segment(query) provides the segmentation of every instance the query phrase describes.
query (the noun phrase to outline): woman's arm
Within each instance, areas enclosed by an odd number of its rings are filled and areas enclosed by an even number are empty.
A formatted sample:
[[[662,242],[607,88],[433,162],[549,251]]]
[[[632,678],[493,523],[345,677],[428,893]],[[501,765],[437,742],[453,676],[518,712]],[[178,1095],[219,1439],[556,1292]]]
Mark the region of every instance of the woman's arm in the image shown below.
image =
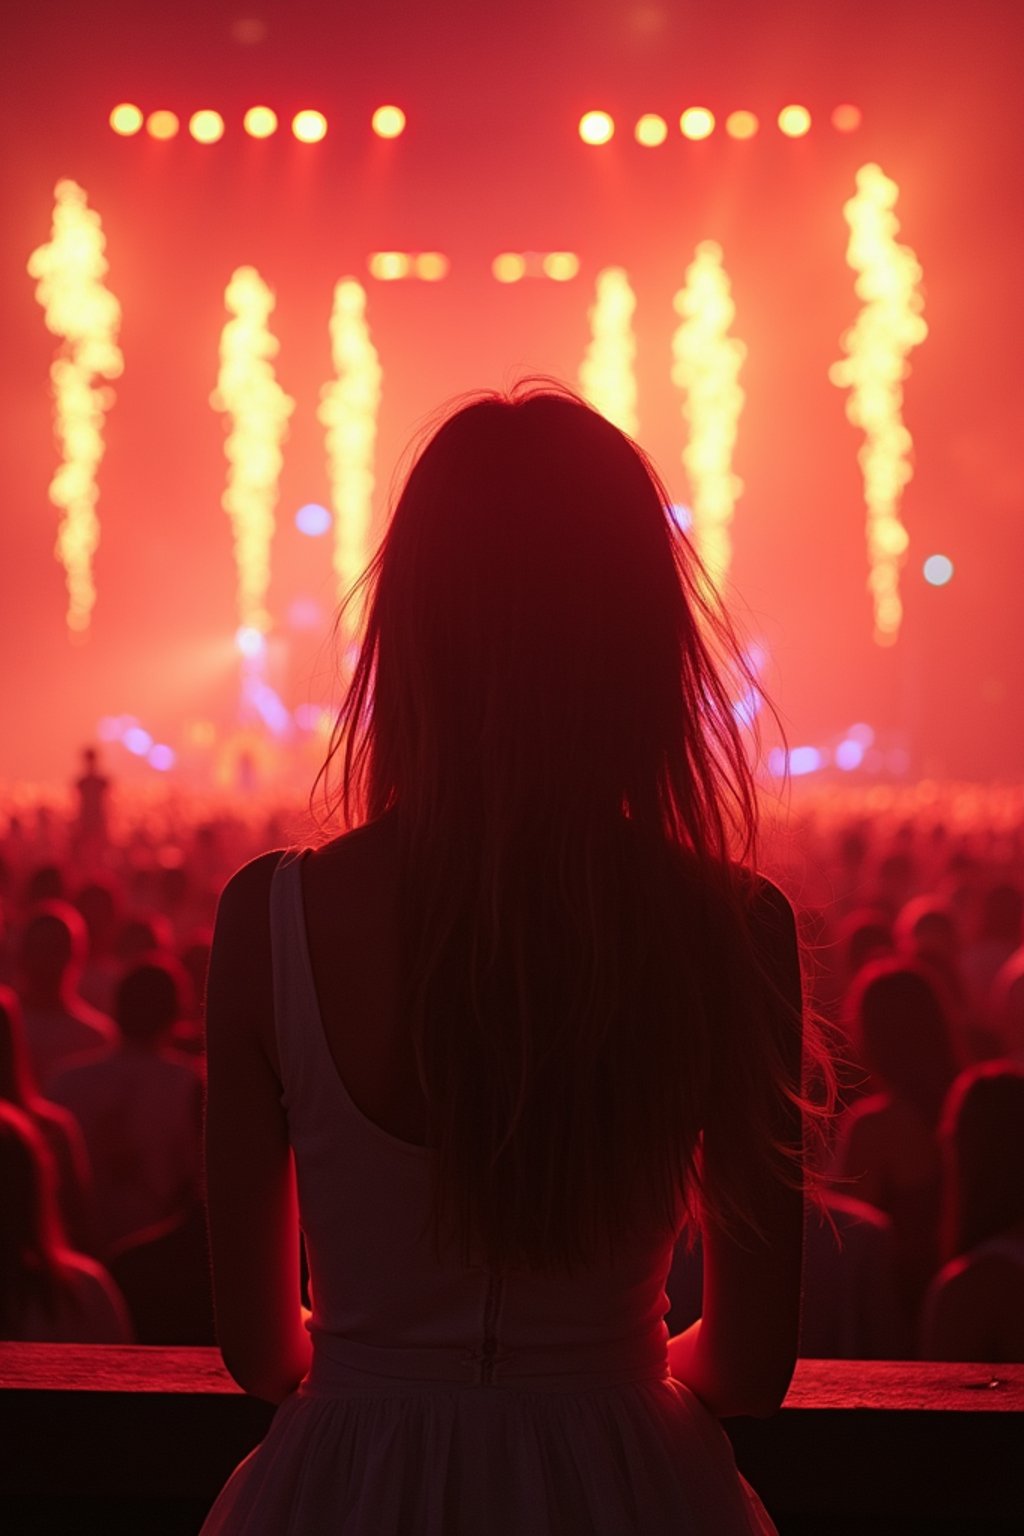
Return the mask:
[[[279,1403],[294,1390],[310,1366],[311,1346],[301,1310],[298,1215],[293,1164],[283,1106],[274,1030],[269,913],[270,882],[280,854],[263,856],[236,873],[224,891],[218,908],[208,980],[206,1014],[208,1079],[205,1134],[207,1197],[217,1335],[227,1369],[246,1392]]]
[[[703,1306],[701,1319],[669,1342],[669,1368],[717,1415],[767,1416],[781,1406],[795,1366],[798,1346],[803,1230],[802,1191],[787,1186],[763,1160],[746,1171],[747,1207],[762,1235],[747,1227],[730,1235],[710,1220],[703,1225]],[[802,1071],[800,1026],[802,991],[795,923],[790,905],[773,884],[758,882],[752,926],[761,961],[781,996],[775,1023],[789,1084],[799,1091]],[[734,1163],[728,1124],[707,1125],[703,1137],[703,1179],[712,1195],[720,1168]],[[801,1145],[801,1111],[779,1090],[774,1111],[773,1137],[786,1145]]]

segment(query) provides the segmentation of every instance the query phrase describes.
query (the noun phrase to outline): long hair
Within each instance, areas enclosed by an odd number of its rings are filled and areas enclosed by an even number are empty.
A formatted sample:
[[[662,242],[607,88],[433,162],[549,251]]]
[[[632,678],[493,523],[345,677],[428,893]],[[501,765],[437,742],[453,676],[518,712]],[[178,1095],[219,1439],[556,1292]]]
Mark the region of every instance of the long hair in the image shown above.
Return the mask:
[[[736,1173],[715,1190],[712,1215],[751,1218],[743,1172],[771,1160],[784,1178],[800,1179],[800,1148],[774,1145],[770,1124],[776,1095],[802,1093],[784,1074],[779,1008],[750,913],[757,807],[755,787],[732,707],[726,667],[751,683],[739,646],[694,552],[671,518],[667,496],[645,455],[615,427],[569,392],[546,385],[474,398],[443,421],[411,469],[366,582],[365,634],[322,773],[329,807],[346,826],[393,814],[402,856],[403,1000],[411,1021],[435,1172],[435,1232],[490,1263],[570,1267],[642,1229],[675,1231],[700,1186],[699,1134],[708,1116],[728,1117],[737,1150]]]
[[[941,1134],[946,1166],[946,1204],[943,1223],[946,1257],[956,1257],[1024,1222],[1024,1181],[1020,1178],[1024,1160],[1024,1069],[1010,1060],[992,1060],[966,1070],[956,1079],[943,1112]]]

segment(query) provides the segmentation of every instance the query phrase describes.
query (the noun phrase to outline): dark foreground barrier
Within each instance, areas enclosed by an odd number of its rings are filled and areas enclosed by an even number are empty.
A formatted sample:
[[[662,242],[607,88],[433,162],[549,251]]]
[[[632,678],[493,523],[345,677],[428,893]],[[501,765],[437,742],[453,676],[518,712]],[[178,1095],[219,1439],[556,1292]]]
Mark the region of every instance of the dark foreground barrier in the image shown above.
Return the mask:
[[[1024,1529],[1024,1367],[801,1360],[785,1407],[771,1421],[736,1420],[729,1425],[740,1467],[760,1493],[784,1536],[1020,1536]],[[240,1394],[211,1349],[0,1344],[0,1531],[9,1536],[193,1536],[226,1475],[263,1434],[273,1410]]]

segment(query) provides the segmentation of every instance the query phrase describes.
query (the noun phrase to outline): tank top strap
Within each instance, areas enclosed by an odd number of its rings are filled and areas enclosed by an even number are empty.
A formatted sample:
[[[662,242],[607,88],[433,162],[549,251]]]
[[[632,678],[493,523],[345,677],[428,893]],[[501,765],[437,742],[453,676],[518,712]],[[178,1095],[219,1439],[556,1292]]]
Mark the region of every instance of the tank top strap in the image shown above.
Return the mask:
[[[308,949],[302,894],[302,864],[308,849],[284,851],[273,874],[270,889],[270,932],[273,990],[274,1025],[284,1090],[283,1099],[286,1107],[324,1075],[325,1064],[333,1073],[333,1064],[327,1058]]]

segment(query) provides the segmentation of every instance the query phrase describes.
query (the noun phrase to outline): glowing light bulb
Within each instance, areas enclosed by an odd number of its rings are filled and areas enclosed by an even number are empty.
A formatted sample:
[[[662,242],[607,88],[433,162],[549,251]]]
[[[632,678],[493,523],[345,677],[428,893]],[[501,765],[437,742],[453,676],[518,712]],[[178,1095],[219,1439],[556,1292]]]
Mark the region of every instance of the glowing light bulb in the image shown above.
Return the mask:
[[[219,141],[223,137],[225,130],[224,121],[220,113],[210,109],[201,109],[193,114],[189,121],[189,131],[194,140],[200,143],[209,144]]]
[[[543,258],[542,267],[545,276],[554,281],[563,282],[572,280],[578,275],[580,267],[580,259],[575,253],[566,251],[548,252]]]
[[[524,277],[526,270],[526,263],[524,258],[520,253],[506,252],[496,256],[492,262],[492,273],[497,281],[508,284],[518,282]]]
[[[413,269],[416,277],[422,281],[433,282],[441,281],[447,276],[450,269],[450,263],[448,257],[440,252],[421,252],[414,258]]]
[[[394,139],[401,135],[405,129],[407,120],[404,111],[395,105],[384,105],[377,108],[373,114],[371,122],[374,133],[378,136],[385,139]]]
[[[138,106],[128,103],[121,103],[113,108],[109,116],[109,124],[113,131],[121,136],[131,136],[137,134],[142,127],[144,119],[143,113]]]
[[[702,107],[692,107],[685,110],[680,117],[680,128],[684,137],[692,141],[697,141],[705,139],[713,133],[715,125],[715,116],[709,109]]]
[[[579,371],[580,390],[590,403],[623,431],[635,436],[638,429],[636,409],[637,395],[635,372],[636,344],[632,323],[636,300],[625,268],[611,267],[600,272],[597,277],[595,303],[590,309],[591,339]]]
[[[664,118],[657,114],[649,113],[640,117],[635,126],[634,133],[636,141],[644,147],[656,147],[664,143],[668,134],[668,127]]]
[[[831,115],[831,124],[836,131],[844,133],[851,133],[857,131],[862,122],[862,112],[856,105],[845,103],[835,107]]]
[[[292,131],[295,138],[299,141],[305,143],[315,143],[323,140],[327,131],[327,121],[324,115],[318,111],[306,109],[299,112],[292,119]]]
[[[393,281],[409,277],[412,264],[408,254],[400,251],[383,251],[370,254],[367,265],[371,276],[380,281]]]
[[[170,140],[178,134],[180,125],[177,115],[171,111],[164,109],[159,109],[149,114],[146,123],[146,130],[151,137],[160,141]]]
[[[924,578],[928,584],[936,587],[948,584],[954,573],[954,564],[947,556],[941,554],[930,555],[924,562],[923,569]]]
[[[811,125],[811,115],[807,108],[801,105],[791,104],[782,108],[777,117],[777,123],[780,130],[786,137],[797,138],[805,136],[809,132]]]
[[[243,124],[246,133],[254,138],[263,139],[270,137],[275,133],[278,127],[278,120],[277,115],[271,108],[261,105],[257,105],[248,109],[244,115]]]
[[[727,134],[735,140],[748,140],[757,134],[759,126],[758,117],[752,112],[741,108],[729,114],[725,122],[725,129]]]
[[[614,136],[614,121],[608,113],[596,109],[584,114],[579,121],[579,136],[584,143],[594,146],[605,144]]]

